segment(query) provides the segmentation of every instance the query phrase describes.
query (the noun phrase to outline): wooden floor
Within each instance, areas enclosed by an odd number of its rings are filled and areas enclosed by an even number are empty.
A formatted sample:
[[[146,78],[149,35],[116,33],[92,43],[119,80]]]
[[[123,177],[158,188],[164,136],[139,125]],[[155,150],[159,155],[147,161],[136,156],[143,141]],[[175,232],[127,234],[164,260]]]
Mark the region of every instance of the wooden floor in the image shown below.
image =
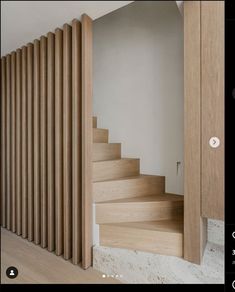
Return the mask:
[[[78,266],[76,266],[60,257],[30,242],[3,228],[1,228],[1,280],[2,284],[7,283],[17,284],[30,283],[40,284],[51,283],[71,283],[75,284],[94,283],[120,283],[117,279],[111,278],[103,278],[101,273],[91,268],[84,270]],[[19,272],[18,276],[14,279],[9,279],[6,275],[6,269],[10,266],[15,266]]]

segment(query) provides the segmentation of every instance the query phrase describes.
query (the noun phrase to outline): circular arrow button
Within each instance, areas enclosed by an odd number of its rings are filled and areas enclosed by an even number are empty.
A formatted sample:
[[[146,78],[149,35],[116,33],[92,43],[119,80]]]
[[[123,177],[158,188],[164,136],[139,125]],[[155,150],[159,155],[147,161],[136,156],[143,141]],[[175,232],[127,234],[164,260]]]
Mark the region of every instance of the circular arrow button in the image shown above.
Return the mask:
[[[217,137],[212,137],[211,139],[210,137],[209,144],[212,148],[218,148],[220,145],[220,139]]]
[[[235,279],[232,283],[232,286],[235,291]]]

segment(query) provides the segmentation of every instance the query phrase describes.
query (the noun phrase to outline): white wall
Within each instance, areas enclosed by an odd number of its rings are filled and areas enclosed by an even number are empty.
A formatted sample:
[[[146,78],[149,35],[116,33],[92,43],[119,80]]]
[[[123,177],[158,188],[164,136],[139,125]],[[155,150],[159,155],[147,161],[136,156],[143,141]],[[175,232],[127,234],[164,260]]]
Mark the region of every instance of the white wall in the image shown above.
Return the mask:
[[[183,176],[182,172],[183,154],[183,20],[175,1],[138,1],[98,19],[94,23],[94,114],[98,116],[98,127],[110,129],[110,142],[122,142],[122,157],[134,157],[141,158],[141,172],[148,174],[158,174],[166,176],[166,191],[182,194],[183,190]],[[176,161],[181,161],[181,167],[178,176],[176,172]]]
[[[57,27],[61,27],[65,23],[70,23],[74,18],[81,19],[82,14],[86,13],[93,19],[100,17],[132,2],[133,1],[1,1],[1,54],[2,56],[28,43],[50,31],[54,31]]]

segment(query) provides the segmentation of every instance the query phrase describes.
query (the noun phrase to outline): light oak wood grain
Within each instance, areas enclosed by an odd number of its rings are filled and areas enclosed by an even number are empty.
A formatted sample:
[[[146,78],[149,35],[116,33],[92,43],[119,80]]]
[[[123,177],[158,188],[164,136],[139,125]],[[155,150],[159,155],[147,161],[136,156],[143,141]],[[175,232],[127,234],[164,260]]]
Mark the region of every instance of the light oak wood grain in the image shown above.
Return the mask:
[[[180,215],[183,217],[183,196],[168,194],[164,194],[160,195],[156,195],[134,198],[123,199],[105,202],[99,203],[96,204],[96,224],[111,223],[128,222],[151,221],[164,220],[176,218]]]
[[[72,221],[72,260],[73,264],[77,264],[81,261],[82,257],[82,214],[81,210],[82,206],[82,196],[81,192],[82,188],[81,173],[82,157],[81,152],[82,144],[82,111],[81,109],[82,105],[81,101],[82,97],[81,78],[81,67],[82,62],[81,51],[81,24],[78,20],[74,19],[72,22],[72,90],[72,208],[73,208],[72,212],[73,216]]]
[[[130,249],[135,250],[139,250],[148,252],[161,254],[168,255],[172,255],[182,257],[183,247],[183,222],[180,220],[161,220],[163,221],[143,222],[128,223],[106,224],[100,224],[100,245],[106,246]]]
[[[93,143],[93,161],[100,161],[105,160],[120,159],[121,157],[121,144],[119,143],[109,143],[111,144],[105,143]]]
[[[63,214],[63,31],[60,29],[56,29],[55,34],[55,228],[56,254],[60,256],[63,252],[63,219],[64,221]]]
[[[200,28],[201,17],[200,13],[201,5],[200,1],[186,1],[184,7],[184,162],[184,234],[184,258],[189,261],[200,264],[203,252],[203,230],[207,220],[203,220],[201,216],[201,125],[201,41],[201,26]]]
[[[83,15],[82,18],[82,265],[84,269],[85,269],[91,266],[92,260],[91,250],[92,248],[92,146],[93,142],[92,121],[92,96],[93,92],[92,83],[92,46],[93,48],[92,39],[92,20],[88,15]]]
[[[1,61],[1,225],[2,227],[6,227],[6,58],[2,56]]]
[[[22,150],[22,118],[21,114],[22,102],[21,88],[22,84],[22,70],[21,66],[22,62],[21,50],[19,48],[16,52],[16,219],[17,223],[16,225],[17,231],[17,235],[21,235],[22,231],[22,176],[22,154],[21,156]]]
[[[50,32],[47,35],[47,178],[48,210],[48,250],[52,252],[55,248],[55,179],[54,175],[55,171],[55,158],[54,154],[55,144],[55,35]]]
[[[125,158],[127,159],[122,159],[112,160],[93,162],[93,182],[114,179],[122,178],[131,176],[135,176],[139,175],[139,159],[129,159]]]
[[[202,215],[205,217],[222,220],[224,219],[224,1],[201,1],[201,42],[202,78],[202,103],[201,107],[202,111],[202,184]],[[218,137],[220,140],[220,145],[217,149],[209,147],[209,141],[211,137]]]
[[[41,237],[40,234],[40,224],[41,218],[40,209],[41,211],[40,204],[41,200],[40,183],[40,44],[39,40],[34,40],[33,67],[34,73],[33,80],[34,84],[33,97],[33,145],[34,143],[33,150],[33,178],[34,208],[34,240],[35,244],[40,244]]]
[[[48,196],[47,191],[47,39],[44,35],[40,39],[40,178],[41,204],[40,209],[41,207],[41,245],[43,248],[47,247],[48,239],[48,226],[47,215],[48,217],[47,200]]]
[[[28,150],[27,139],[27,47],[25,46],[23,47],[22,48],[22,236],[23,238],[27,238],[28,234],[28,211],[27,190],[27,177],[28,173],[27,168],[27,154]]]
[[[99,202],[118,199],[127,198],[140,197],[152,195],[156,195],[165,193],[165,177],[161,176],[141,175],[140,176],[134,177],[124,178],[113,180],[102,181],[93,183],[93,198],[94,202]]]
[[[65,261],[62,256],[57,256],[53,253],[39,247],[32,243],[27,241],[4,229],[1,229],[1,284],[64,284],[101,283],[105,284],[112,283],[120,283],[117,279],[111,278],[103,278],[101,273],[91,268],[85,271],[79,266],[72,265],[70,261]],[[9,266],[16,266],[20,274],[14,279],[9,279],[6,275],[6,270]]]
[[[11,228],[11,133],[10,128],[11,130],[11,82],[10,84],[11,76],[11,59],[10,55],[7,55],[6,58],[6,177],[7,175],[6,180],[7,185],[6,192],[6,226],[9,231]]]
[[[63,171],[63,189],[64,199],[63,203],[64,225],[64,259],[70,259],[72,255],[72,113],[72,49],[72,30],[70,25],[66,24],[63,27]]]
[[[109,133],[108,129],[103,129],[93,128],[93,143],[108,143],[108,137]]]
[[[16,146],[15,142],[16,128],[16,118],[15,120],[16,112],[16,52],[12,52],[11,55],[11,155],[11,207],[11,230],[16,233],[16,167],[15,163],[16,157]]]
[[[28,173],[27,180],[27,190],[28,212],[28,240],[31,241],[33,240],[34,232],[34,218],[33,213],[34,205],[34,201],[33,178],[33,144],[34,146],[33,139],[33,93],[34,89],[33,76],[33,44],[27,44],[27,169]]]

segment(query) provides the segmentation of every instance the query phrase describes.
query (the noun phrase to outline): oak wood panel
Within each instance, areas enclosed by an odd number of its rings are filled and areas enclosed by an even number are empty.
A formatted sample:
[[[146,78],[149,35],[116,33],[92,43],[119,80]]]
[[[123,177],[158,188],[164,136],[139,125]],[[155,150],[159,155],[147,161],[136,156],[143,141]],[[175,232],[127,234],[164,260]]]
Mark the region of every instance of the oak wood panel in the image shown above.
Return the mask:
[[[85,269],[91,266],[92,260],[91,250],[92,246],[92,152],[93,134],[92,130],[93,126],[92,119],[92,96],[93,92],[92,85],[92,20],[88,15],[83,15],[82,18],[82,265]]]
[[[28,240],[31,241],[33,240],[34,230],[34,217],[33,213],[34,205],[34,200],[33,177],[33,122],[33,92],[34,88],[33,77],[33,44],[27,44],[27,174],[28,172],[27,179],[27,190],[28,212]]]
[[[183,251],[183,224],[182,220],[172,219],[174,220],[165,220],[149,222],[131,222],[127,223],[107,224],[100,224],[100,245],[106,246],[138,250],[166,255],[172,255],[182,257]]]
[[[22,60],[22,56],[21,51],[19,48],[16,52],[16,213],[17,227],[16,225],[17,231],[17,235],[21,235],[22,231],[22,154],[22,100],[21,90],[22,86],[22,66],[21,68]]]
[[[34,76],[33,80],[34,84],[33,99],[33,145],[34,143],[33,152],[33,178],[34,208],[34,241],[36,244],[40,244],[40,186],[40,44],[39,40],[35,40],[34,43],[33,64]]]
[[[6,227],[6,58],[2,56],[1,61],[1,226]]]
[[[104,201],[111,200],[126,198],[141,197],[151,195],[157,195],[165,193],[165,177],[161,176],[143,175],[139,175],[141,176],[125,178],[114,180],[110,180],[98,182],[93,183],[93,198],[94,202],[100,202]]]
[[[176,218],[183,215],[183,196],[170,194],[163,194],[161,195],[157,195],[147,196],[136,198],[132,198],[109,201],[96,204],[96,223],[99,224],[109,223],[130,222],[151,221],[164,220]]]
[[[40,188],[41,194],[41,246],[45,248],[47,245],[48,238],[47,233],[48,228],[47,227],[48,222],[47,219],[48,210],[47,209],[47,39],[44,35],[40,39],[40,150],[41,148],[40,155],[40,180],[41,184]]]
[[[6,218],[7,222],[6,227],[7,225],[7,229],[11,229],[11,131],[10,133],[11,125],[11,82],[10,84],[11,76],[11,56],[7,54],[6,59],[6,173],[7,177],[6,182],[7,180],[6,199],[6,213],[7,217]]]
[[[64,169],[63,178],[63,184],[64,200],[63,204],[64,212],[64,258],[67,259],[71,258],[72,254],[72,113],[71,115],[72,109],[72,30],[70,25],[66,24],[63,27],[63,171]]]
[[[121,144],[119,143],[93,143],[93,161],[100,161],[105,160],[120,159],[121,157]]]
[[[55,142],[55,36],[51,32],[47,34],[47,52],[48,56],[47,61],[47,175],[48,181],[47,179],[48,193],[48,250],[52,252],[55,248],[55,179],[54,175],[55,167],[55,158],[54,154]]]
[[[139,159],[125,158],[126,159],[122,158],[123,159],[119,159],[102,161],[93,162],[93,182],[108,180],[113,179],[135,176],[139,175],[140,163]]]
[[[222,220],[224,219],[224,1],[201,1],[201,11],[202,57],[202,132],[202,215],[205,217]],[[220,140],[220,146],[217,148],[211,148],[209,145],[210,138],[217,136]]]
[[[56,254],[60,256],[63,252],[63,189],[63,31],[60,29],[56,29],[55,34],[55,228]]]
[[[27,139],[27,47],[25,46],[23,47],[22,48],[22,237],[25,238],[28,236],[28,218],[27,185],[27,177],[28,173],[27,168],[27,154],[28,150]]]
[[[184,250],[184,258],[189,261],[200,264],[203,252],[203,230],[206,224],[206,220],[203,220],[201,216],[201,65],[201,45],[200,40],[201,36],[200,21],[200,1],[186,1],[184,4],[184,128],[184,177]]]
[[[93,143],[108,143],[109,131],[108,129],[93,128]]]
[[[74,19],[72,22],[72,159],[72,212],[73,216],[72,221],[73,230],[72,231],[72,262],[77,265],[81,260],[82,247],[81,240],[82,230],[81,226],[82,222],[81,217],[81,162],[81,137],[82,133],[81,128],[81,65],[81,24],[78,20]]]

